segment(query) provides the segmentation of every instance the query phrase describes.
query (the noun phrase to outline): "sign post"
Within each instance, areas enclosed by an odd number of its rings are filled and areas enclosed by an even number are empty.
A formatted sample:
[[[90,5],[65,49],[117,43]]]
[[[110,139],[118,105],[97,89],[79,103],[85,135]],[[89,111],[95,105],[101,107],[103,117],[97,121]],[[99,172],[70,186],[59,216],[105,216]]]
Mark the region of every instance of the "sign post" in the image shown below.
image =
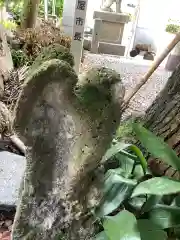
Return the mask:
[[[86,15],[88,0],[76,0],[74,16],[74,20],[73,33],[72,38],[71,51],[74,57],[75,63],[75,70],[78,75],[79,71],[81,61],[83,44],[84,29],[85,25]]]
[[[45,20],[48,20],[48,0],[44,0],[44,16]]]

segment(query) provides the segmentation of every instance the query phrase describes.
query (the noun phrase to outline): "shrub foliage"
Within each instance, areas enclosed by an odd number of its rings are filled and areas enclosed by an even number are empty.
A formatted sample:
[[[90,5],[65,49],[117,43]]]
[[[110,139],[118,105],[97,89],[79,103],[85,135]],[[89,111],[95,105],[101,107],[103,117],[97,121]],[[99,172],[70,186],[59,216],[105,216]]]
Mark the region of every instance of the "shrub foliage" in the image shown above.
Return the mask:
[[[152,174],[149,168],[146,160],[140,149],[133,145],[124,143],[115,140],[111,147],[106,153],[102,160],[102,164],[105,170],[103,196],[99,204],[93,209],[93,213],[96,219],[95,223],[99,226],[96,235],[93,239],[100,240],[129,240],[133,239],[140,240],[152,240],[179,239],[180,235],[179,227],[180,221],[180,199],[179,195],[180,191],[180,182],[168,177],[157,177]],[[133,130],[140,142],[153,157],[160,159],[172,166],[178,171],[180,168],[180,160],[172,149],[161,139],[157,137],[139,124],[140,123],[133,123]]]

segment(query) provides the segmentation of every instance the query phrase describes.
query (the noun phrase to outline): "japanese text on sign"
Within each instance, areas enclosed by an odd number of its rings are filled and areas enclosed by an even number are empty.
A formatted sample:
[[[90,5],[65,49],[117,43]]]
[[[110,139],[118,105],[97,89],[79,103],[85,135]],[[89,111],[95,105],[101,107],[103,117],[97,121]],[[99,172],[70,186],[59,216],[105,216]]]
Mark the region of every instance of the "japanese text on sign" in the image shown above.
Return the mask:
[[[84,30],[86,17],[86,12],[88,4],[88,0],[76,0],[76,2],[74,12],[74,16],[73,35],[73,40],[71,46],[71,51],[74,56],[75,65],[74,67],[76,72],[78,73],[81,62],[82,53],[83,45]],[[71,1],[73,0],[69,0],[67,1]]]
[[[76,9],[81,11],[85,11],[86,9],[86,1],[79,0],[77,1],[77,5]],[[81,27],[85,26],[84,25],[84,19],[82,17],[78,16],[75,18],[75,25]],[[79,41],[83,40],[82,39],[82,35],[83,35],[80,29],[74,33],[74,40]]]
[[[82,39],[82,37],[81,32],[75,32],[74,39],[74,40],[81,41]]]
[[[77,9],[82,10],[84,11],[86,7],[86,1],[78,0],[77,7]]]
[[[80,17],[77,17],[76,20],[76,25],[78,25],[82,26],[84,23],[84,19]]]

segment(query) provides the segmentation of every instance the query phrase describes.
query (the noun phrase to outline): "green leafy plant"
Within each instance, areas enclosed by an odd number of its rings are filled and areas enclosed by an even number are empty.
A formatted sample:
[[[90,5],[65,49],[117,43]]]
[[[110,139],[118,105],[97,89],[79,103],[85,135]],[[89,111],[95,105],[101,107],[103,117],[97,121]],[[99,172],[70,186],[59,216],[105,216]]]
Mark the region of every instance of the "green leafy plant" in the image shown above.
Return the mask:
[[[179,32],[180,30],[180,26],[176,24],[170,23],[172,24],[167,24],[166,29],[165,28],[166,32],[173,33],[174,34]]]
[[[136,239],[149,240],[153,239],[158,240],[164,240],[170,237],[180,238],[180,182],[166,177],[156,177],[151,173],[146,160],[142,152],[137,146],[130,144],[126,144],[121,142],[115,141],[111,147],[106,153],[102,160],[105,169],[103,197],[98,205],[92,210],[99,223],[99,231],[94,239],[99,240],[128,240]],[[180,166],[180,160],[172,149],[161,139],[157,137],[138,123],[133,123],[133,130],[140,142],[153,157],[158,158],[179,170]]]
[[[24,51],[20,50],[11,49],[11,53],[13,62],[15,68],[17,68],[21,67],[25,65],[30,65],[29,57],[27,55]]]
[[[55,3],[55,13],[60,19],[62,16],[63,12],[63,8],[64,0],[56,0]],[[40,1],[39,12],[40,16],[44,16],[44,1],[42,0]],[[48,3],[48,14],[52,14],[52,0],[49,0]]]
[[[11,30],[15,30],[17,26],[15,22],[11,20],[3,20],[5,21],[0,21],[0,24],[4,26],[5,29]]]
[[[51,24],[44,22],[42,22],[42,24],[32,29],[19,29],[15,32],[15,36],[18,41],[20,42],[21,50],[25,52],[25,53],[29,58],[29,60],[33,62],[38,55],[39,57],[39,55],[44,48],[51,46],[54,44],[58,44],[70,49],[71,43],[71,38],[67,36],[66,36],[57,28],[56,28]]]

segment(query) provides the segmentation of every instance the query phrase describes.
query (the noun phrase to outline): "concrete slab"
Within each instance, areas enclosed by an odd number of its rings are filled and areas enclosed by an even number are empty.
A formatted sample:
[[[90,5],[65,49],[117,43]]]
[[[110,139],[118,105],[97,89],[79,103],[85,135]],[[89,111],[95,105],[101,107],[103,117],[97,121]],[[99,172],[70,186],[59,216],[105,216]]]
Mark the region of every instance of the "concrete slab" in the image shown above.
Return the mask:
[[[99,53],[107,54],[112,55],[124,56],[125,50],[125,46],[123,46],[119,44],[114,44],[102,42],[99,42]]]
[[[19,191],[20,184],[24,173],[26,164],[25,157],[13,153],[2,151],[4,152],[0,152],[0,205],[16,205],[17,203]]]

